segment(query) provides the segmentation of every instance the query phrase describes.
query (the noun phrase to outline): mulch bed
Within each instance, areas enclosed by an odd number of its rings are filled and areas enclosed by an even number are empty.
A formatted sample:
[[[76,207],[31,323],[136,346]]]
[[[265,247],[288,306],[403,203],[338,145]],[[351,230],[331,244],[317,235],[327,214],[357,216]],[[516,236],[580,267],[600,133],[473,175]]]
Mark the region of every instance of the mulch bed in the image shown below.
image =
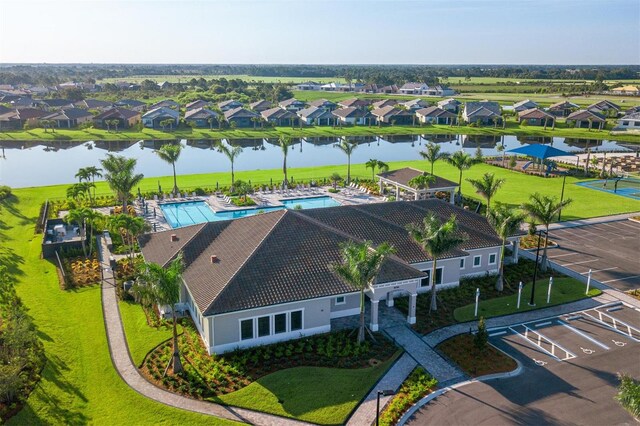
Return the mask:
[[[517,368],[517,363],[513,359],[489,344],[487,344],[484,350],[479,350],[474,344],[474,336],[471,334],[462,334],[451,338],[438,345],[436,349],[443,353],[447,357],[455,363],[468,375],[472,377],[477,377],[492,374],[512,371]]]

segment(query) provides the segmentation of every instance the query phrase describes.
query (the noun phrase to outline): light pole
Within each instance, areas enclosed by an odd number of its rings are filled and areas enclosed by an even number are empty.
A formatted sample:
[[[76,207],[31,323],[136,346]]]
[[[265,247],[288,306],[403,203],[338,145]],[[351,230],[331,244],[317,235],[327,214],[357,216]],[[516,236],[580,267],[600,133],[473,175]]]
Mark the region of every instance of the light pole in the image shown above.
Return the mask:
[[[396,393],[392,390],[379,390],[377,391],[376,422],[376,426],[379,426],[380,402],[380,396],[388,396],[393,395]]]
[[[529,305],[531,306],[535,306],[535,302],[534,298],[535,294],[535,290],[537,274],[539,257],[540,243],[541,238],[543,233],[547,234],[546,233],[546,231],[542,230],[541,229],[538,233],[538,241],[536,253],[536,258],[534,268],[533,280],[530,300]]]
[[[564,172],[563,175],[562,189],[561,192],[560,205],[562,205],[563,200],[564,196],[565,186],[567,174],[567,172]],[[560,208],[558,212],[558,221],[561,221],[561,215],[562,209]]]

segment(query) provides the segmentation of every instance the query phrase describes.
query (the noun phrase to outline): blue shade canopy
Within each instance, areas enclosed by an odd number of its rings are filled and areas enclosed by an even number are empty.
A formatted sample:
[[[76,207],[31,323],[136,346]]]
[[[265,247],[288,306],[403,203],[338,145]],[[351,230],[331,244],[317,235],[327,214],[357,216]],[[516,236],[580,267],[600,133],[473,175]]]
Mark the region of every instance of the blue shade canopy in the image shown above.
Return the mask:
[[[532,144],[509,150],[507,152],[520,154],[528,156],[542,159],[546,159],[551,157],[566,156],[574,156],[574,154],[555,148],[549,145]]]

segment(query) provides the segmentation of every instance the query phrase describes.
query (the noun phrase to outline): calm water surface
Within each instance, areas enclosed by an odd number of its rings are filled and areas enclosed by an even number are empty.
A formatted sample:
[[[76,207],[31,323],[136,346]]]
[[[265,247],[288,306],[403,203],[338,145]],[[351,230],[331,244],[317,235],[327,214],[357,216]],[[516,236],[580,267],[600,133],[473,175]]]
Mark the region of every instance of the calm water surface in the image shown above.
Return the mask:
[[[80,167],[100,166],[100,161],[109,152],[136,158],[138,162],[137,171],[148,177],[171,175],[171,166],[159,159],[154,150],[171,141],[140,141],[36,142],[0,141],[0,185],[8,185],[15,188],[70,183],[77,181],[74,176]],[[485,155],[499,154],[495,146],[503,144],[507,150],[533,143],[553,144],[557,148],[575,153],[582,152],[588,147],[601,151],[632,151],[631,145],[612,141],[558,138],[499,136],[468,136],[451,134],[447,135],[360,137],[349,137],[359,145],[352,155],[352,163],[362,163],[374,158],[389,162],[420,159],[419,152],[429,140],[438,143],[444,152],[454,152],[461,149],[473,155],[479,146]],[[308,167],[346,163],[346,156],[334,146],[338,138],[298,138],[287,157],[288,167]],[[178,174],[222,172],[230,170],[228,159],[213,147],[213,140],[180,140],[185,147],[177,165]],[[226,141],[245,149],[235,162],[235,170],[248,170],[280,168],[282,164],[282,153],[276,139],[235,139]]]

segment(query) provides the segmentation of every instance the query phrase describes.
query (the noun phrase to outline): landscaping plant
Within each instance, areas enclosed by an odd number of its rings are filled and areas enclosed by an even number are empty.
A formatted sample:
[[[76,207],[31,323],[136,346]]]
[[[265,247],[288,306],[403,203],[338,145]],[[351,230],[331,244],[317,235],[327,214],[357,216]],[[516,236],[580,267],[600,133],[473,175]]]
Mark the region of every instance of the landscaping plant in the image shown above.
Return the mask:
[[[380,415],[380,425],[387,426],[391,426],[396,425],[398,421],[408,409],[422,398],[433,391],[437,385],[437,380],[430,375],[423,367],[416,367],[402,384],[399,390],[384,409]]]
[[[620,403],[636,420],[640,420],[640,381],[637,380],[626,374],[619,374],[620,383],[618,387],[618,392],[615,397]]]

